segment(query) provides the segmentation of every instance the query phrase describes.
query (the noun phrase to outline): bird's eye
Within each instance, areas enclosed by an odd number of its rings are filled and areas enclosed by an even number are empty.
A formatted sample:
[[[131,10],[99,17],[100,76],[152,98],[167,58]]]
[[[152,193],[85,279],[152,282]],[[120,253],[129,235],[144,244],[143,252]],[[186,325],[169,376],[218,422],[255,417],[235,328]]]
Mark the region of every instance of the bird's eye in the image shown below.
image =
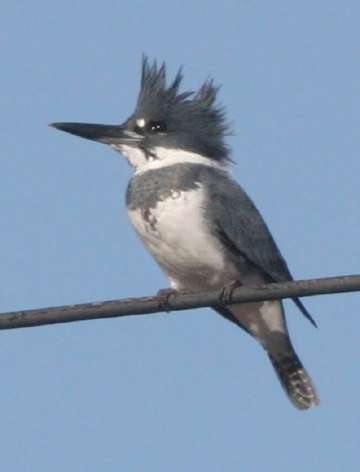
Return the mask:
[[[163,133],[165,133],[167,130],[166,123],[162,121],[150,121],[147,126],[147,131],[152,134]]]

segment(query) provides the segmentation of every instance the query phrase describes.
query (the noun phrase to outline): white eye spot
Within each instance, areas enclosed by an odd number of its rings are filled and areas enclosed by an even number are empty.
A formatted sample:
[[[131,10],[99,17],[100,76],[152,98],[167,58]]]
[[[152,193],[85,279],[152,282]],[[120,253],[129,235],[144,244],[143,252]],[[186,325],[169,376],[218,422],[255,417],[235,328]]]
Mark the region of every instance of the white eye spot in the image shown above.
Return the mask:
[[[136,123],[139,128],[143,128],[145,127],[145,123],[146,123],[144,118],[139,118],[141,119],[136,120]]]

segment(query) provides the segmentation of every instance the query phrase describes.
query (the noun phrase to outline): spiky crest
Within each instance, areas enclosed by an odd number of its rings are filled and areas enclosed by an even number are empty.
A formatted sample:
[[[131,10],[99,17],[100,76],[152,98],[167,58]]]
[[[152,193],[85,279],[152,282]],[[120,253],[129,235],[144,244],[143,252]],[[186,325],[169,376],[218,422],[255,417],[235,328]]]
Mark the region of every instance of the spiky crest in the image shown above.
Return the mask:
[[[183,79],[182,68],[179,69],[171,83],[167,85],[167,74],[165,61],[159,67],[155,59],[151,64],[147,57],[143,54],[141,76],[141,85],[136,107],[135,116],[147,119],[166,119],[170,124],[169,129],[175,132],[191,133],[188,139],[203,145],[209,156],[218,159],[228,159],[228,149],[223,140],[224,136],[230,132],[226,121],[224,108],[216,104],[217,95],[220,87],[215,85],[213,80],[209,79],[204,82],[197,92],[189,91],[180,92],[180,87]]]

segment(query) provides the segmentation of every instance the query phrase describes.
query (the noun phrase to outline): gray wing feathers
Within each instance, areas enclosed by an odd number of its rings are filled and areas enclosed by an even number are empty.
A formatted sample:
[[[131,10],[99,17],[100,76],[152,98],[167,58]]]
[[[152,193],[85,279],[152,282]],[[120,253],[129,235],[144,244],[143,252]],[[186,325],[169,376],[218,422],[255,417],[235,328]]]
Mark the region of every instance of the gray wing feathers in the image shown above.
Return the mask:
[[[211,206],[210,215],[214,228],[224,243],[234,254],[242,257],[249,265],[257,268],[263,275],[265,280],[269,282],[279,282],[293,280],[291,273],[274,240],[267,226],[256,207],[243,189],[224,172],[219,171],[216,180],[209,178],[207,184]],[[294,301],[306,318],[315,326],[317,325],[300,300],[296,298]]]
[[[209,184],[209,193],[211,204],[212,219],[216,229],[224,240],[229,245],[231,249],[238,252],[261,271],[266,278],[272,281],[281,281],[292,280],[291,274],[284,259],[281,254],[265,223],[257,209],[251,200],[238,184],[225,174],[223,175],[219,173],[219,177],[213,185]]]

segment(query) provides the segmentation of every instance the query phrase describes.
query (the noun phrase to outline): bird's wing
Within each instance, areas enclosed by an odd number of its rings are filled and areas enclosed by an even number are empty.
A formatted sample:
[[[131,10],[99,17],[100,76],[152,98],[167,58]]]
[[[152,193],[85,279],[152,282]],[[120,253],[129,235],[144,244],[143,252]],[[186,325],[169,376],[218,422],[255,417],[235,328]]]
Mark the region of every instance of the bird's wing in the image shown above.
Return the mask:
[[[261,272],[265,279],[270,282],[280,282],[293,280],[292,276],[286,262],[280,252],[267,226],[256,207],[243,189],[225,173],[220,171],[216,180],[209,179],[207,183],[211,207],[210,216],[214,230],[229,250],[243,258]],[[300,300],[296,298],[294,301],[303,314],[315,325],[314,321]]]

